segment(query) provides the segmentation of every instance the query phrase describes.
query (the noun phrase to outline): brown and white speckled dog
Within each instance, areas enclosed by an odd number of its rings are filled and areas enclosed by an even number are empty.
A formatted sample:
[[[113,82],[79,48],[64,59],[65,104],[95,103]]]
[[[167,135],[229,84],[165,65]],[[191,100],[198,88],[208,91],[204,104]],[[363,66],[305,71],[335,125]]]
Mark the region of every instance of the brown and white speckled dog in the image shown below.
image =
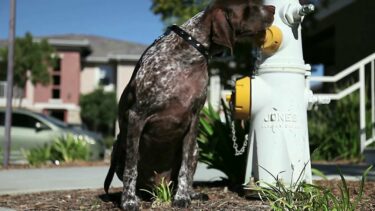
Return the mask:
[[[208,79],[207,60],[200,52],[175,33],[170,32],[147,49],[137,65],[130,82],[123,92],[119,104],[119,121],[120,133],[113,149],[111,164],[105,183],[105,191],[107,192],[115,172],[123,182],[122,207],[127,210],[138,210],[138,199],[135,192],[140,188],[148,188],[160,182],[161,178],[173,181],[176,188],[173,205],[180,207],[188,207],[193,196],[192,184],[197,162],[197,145],[196,141],[199,113],[205,102]],[[258,39],[263,37],[265,28],[271,24],[273,20],[274,7],[268,6],[263,6],[261,0],[216,0],[204,11],[196,15],[180,27],[187,32],[213,53],[226,47],[232,49],[236,41],[249,38]]]

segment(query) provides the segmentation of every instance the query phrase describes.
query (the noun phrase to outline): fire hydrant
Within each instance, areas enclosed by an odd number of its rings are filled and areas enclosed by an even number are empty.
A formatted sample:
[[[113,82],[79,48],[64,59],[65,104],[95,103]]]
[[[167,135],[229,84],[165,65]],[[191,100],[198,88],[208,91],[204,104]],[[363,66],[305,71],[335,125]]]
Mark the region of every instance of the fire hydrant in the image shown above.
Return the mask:
[[[252,78],[248,77],[237,80],[235,91],[232,95],[232,100],[234,108],[234,116],[238,119],[247,119],[251,120],[250,126],[247,164],[245,180],[245,185],[252,181],[263,181],[259,184],[275,184],[275,177],[287,184],[294,184],[303,181],[311,184],[312,180],[307,119],[307,111],[314,103],[329,103],[324,99],[319,99],[314,96],[308,85],[308,79],[310,75],[310,65],[304,64],[301,37],[301,24],[303,16],[315,10],[313,5],[300,5],[298,0],[265,0],[264,5],[275,5],[276,11],[273,26],[267,30],[266,41],[263,47],[262,56],[258,71]]]

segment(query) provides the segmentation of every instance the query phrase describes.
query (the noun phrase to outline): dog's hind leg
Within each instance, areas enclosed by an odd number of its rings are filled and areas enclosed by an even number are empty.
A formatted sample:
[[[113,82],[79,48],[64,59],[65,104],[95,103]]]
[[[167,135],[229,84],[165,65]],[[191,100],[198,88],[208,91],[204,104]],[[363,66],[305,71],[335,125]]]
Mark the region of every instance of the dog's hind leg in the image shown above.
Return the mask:
[[[121,140],[121,142],[126,142],[125,147],[126,149],[125,164],[123,176],[123,191],[121,201],[121,205],[123,209],[128,210],[138,210],[139,208],[138,206],[139,200],[136,195],[137,168],[137,165],[139,157],[138,151],[141,134],[143,129],[145,120],[141,119],[135,111],[129,110],[128,123],[125,127],[127,127],[127,131],[126,140]]]
[[[179,172],[178,181],[178,185],[176,193],[174,197],[173,206],[181,207],[186,208],[190,205],[191,201],[190,195],[190,191],[192,188],[192,182],[197,160],[196,138],[197,136],[199,115],[194,115],[191,122],[189,129],[186,134],[183,141],[182,157],[182,161],[181,166]]]

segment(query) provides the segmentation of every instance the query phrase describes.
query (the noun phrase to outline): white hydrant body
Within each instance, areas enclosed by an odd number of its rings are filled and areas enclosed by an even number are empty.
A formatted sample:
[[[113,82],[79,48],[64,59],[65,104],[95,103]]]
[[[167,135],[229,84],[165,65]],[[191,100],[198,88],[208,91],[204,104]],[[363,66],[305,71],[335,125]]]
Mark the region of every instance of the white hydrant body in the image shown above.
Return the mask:
[[[274,5],[276,8],[275,19],[273,25],[277,26],[282,32],[282,40],[281,45],[277,51],[271,55],[264,55],[257,73],[251,80],[251,124],[247,166],[245,180],[245,184],[248,184],[252,178],[256,181],[261,181],[272,184],[276,182],[274,177],[277,177],[287,184],[305,181],[310,183],[312,179],[310,157],[307,117],[307,110],[313,102],[313,95],[307,84],[307,78],[310,74],[310,66],[305,64],[303,58],[301,38],[301,23],[305,10],[312,10],[311,6],[308,8],[300,5],[298,0],[265,0],[264,5]],[[303,176],[297,181],[301,173]]]

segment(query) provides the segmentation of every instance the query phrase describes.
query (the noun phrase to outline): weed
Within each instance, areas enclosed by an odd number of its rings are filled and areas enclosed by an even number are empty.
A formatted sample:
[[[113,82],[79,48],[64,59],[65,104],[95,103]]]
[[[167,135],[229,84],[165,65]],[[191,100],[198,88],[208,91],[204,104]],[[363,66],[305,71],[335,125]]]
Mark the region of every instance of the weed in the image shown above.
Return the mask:
[[[153,191],[145,190],[147,189],[142,189],[140,190],[150,194],[151,194],[153,200],[152,207],[162,207],[170,205],[172,201],[172,189],[173,189],[172,185],[172,181],[166,182],[164,176],[161,180],[160,184],[154,186],[152,190]]]
[[[282,211],[283,210],[295,211],[300,210],[312,210],[316,211],[321,210],[348,211],[355,210],[359,205],[362,199],[366,178],[372,167],[372,165],[364,171],[358,192],[358,194],[354,200],[350,200],[350,192],[348,188],[347,183],[340,169],[338,169],[341,179],[341,184],[339,185],[340,195],[334,195],[332,190],[325,187],[306,183],[298,179],[297,182],[288,187],[283,182],[279,180],[278,176],[273,176],[276,182],[275,184],[260,182],[258,187],[259,195],[263,201],[264,198],[270,203],[272,210]],[[260,184],[264,184],[266,186],[261,188]]]

